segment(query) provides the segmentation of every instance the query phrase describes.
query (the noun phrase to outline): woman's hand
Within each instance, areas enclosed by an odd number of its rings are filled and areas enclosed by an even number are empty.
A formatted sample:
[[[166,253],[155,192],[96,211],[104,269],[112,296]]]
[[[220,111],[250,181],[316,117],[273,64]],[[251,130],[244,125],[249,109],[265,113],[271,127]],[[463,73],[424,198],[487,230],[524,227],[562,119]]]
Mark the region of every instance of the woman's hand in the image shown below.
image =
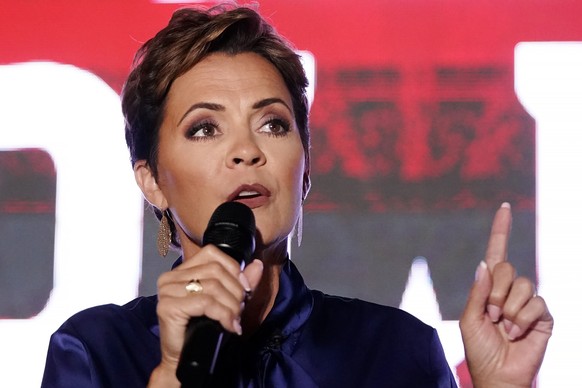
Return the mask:
[[[192,317],[205,316],[220,323],[225,330],[235,333],[241,334],[240,318],[244,305],[246,295],[257,287],[262,275],[263,265],[261,261],[256,260],[249,264],[242,272],[238,263],[213,245],[206,245],[195,256],[186,260],[173,270],[162,274],[158,280],[158,301],[157,312],[159,321],[162,358],[160,365],[152,373],[149,386],[180,386],[175,374],[184,342],[186,327]],[[186,285],[194,279],[202,285],[202,291],[191,293],[186,290]]]
[[[474,385],[478,387],[531,387],[541,364],[553,327],[553,319],[543,299],[536,295],[535,286],[530,280],[522,277],[516,277],[514,268],[507,260],[507,249],[511,225],[511,212],[509,204],[503,204],[496,214],[493,223],[485,259],[478,267],[475,282],[470,292],[465,310],[461,318],[460,323],[467,361]]]

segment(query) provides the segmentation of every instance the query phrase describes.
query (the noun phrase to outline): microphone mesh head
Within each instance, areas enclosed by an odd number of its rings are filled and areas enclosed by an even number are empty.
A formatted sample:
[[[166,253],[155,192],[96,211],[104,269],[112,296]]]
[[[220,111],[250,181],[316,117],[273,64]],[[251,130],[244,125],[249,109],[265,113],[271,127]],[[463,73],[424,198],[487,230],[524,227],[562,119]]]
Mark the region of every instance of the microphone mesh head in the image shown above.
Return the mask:
[[[238,227],[246,229],[250,233],[254,235],[256,231],[254,215],[249,207],[241,203],[235,202],[226,202],[217,207],[209,220],[208,227],[209,228],[213,225],[223,223],[230,223],[238,225]]]
[[[220,205],[214,212],[211,217],[203,237],[203,245],[211,244],[215,245],[239,262],[248,262],[255,248],[255,235],[256,229],[254,215],[251,209],[245,205],[237,202],[228,202]]]

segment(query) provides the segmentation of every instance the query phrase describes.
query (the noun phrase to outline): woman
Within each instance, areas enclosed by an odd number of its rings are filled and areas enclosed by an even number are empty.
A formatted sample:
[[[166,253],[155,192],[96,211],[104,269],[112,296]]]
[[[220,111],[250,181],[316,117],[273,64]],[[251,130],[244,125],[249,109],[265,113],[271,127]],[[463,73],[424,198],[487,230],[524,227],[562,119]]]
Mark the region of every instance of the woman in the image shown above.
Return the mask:
[[[182,256],[175,268],[158,278],[158,297],[139,298],[124,306],[102,306],[83,311],[67,321],[52,337],[42,386],[165,387],[180,386],[176,373],[188,323],[194,317],[206,317],[218,322],[225,331],[239,335],[241,345],[229,374],[234,386],[297,387],[446,387],[455,385],[435,330],[402,311],[357,300],[338,298],[308,289],[288,256],[288,242],[300,217],[301,207],[309,190],[309,137],[305,91],[307,81],[297,55],[256,12],[245,8],[177,11],[168,25],[141,48],[123,92],[123,109],[126,119],[126,136],[137,183],[160,219],[159,252],[166,254],[170,243],[181,250]],[[504,204],[496,214],[485,260],[479,266],[461,323],[469,367],[476,386],[530,386],[540,365],[554,321],[529,280],[515,277],[513,267],[505,261],[511,217],[509,206]],[[213,245],[202,245],[202,237],[212,213],[220,203],[238,201],[252,208],[257,224],[257,243],[252,262],[242,271],[238,263]],[[214,379],[215,387],[225,384],[222,374]]]

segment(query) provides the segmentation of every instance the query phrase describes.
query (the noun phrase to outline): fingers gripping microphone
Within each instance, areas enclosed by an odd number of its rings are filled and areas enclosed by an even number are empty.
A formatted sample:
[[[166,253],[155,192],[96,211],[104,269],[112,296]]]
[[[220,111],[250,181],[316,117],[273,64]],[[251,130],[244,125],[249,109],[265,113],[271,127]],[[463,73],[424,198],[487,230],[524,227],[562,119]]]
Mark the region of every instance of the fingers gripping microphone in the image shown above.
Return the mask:
[[[217,370],[227,370],[229,361],[225,359],[219,359],[219,353],[229,345],[230,333],[226,332],[218,322],[205,317],[195,317],[190,320],[186,332],[185,340],[176,374],[183,387],[204,387],[211,386],[215,380]],[[251,209],[245,205],[235,202],[228,202],[222,204],[215,210],[203,235],[203,245],[213,244],[241,264],[241,269],[248,263],[255,248],[255,220]]]

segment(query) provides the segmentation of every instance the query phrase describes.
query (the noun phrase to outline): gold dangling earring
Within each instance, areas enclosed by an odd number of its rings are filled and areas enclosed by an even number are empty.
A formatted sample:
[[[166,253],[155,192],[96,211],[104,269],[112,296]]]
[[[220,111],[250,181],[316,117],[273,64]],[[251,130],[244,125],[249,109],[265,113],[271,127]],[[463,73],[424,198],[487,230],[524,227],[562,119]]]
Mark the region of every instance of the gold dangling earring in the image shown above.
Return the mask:
[[[162,219],[161,217],[157,238],[157,246],[158,252],[162,257],[166,257],[169,251],[171,240],[171,230],[168,219],[167,210],[162,211]]]

